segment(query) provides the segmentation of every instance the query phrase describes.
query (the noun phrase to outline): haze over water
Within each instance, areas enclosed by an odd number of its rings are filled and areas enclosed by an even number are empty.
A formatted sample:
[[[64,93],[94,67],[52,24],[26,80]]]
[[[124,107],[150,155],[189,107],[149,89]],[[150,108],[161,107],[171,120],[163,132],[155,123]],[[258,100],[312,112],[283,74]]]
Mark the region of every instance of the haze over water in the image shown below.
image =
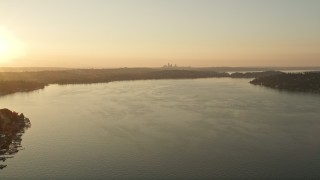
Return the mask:
[[[0,172],[0,178],[27,179],[88,179],[125,178],[199,178],[203,179],[222,178],[309,178],[319,177],[320,155],[319,133],[320,123],[320,95],[282,92],[249,84],[247,79],[212,78],[214,79],[129,81],[89,85],[51,85],[43,90],[29,93],[18,93],[0,98],[1,105],[25,114],[30,119],[32,124],[23,137],[22,146],[26,149],[21,151],[12,159],[7,160],[8,167]]]

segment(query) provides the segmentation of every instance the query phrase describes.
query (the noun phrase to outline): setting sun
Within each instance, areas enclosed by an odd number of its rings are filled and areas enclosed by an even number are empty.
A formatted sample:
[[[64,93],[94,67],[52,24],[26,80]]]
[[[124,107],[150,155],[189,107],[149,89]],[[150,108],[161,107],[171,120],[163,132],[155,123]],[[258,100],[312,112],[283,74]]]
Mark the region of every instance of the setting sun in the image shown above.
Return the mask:
[[[9,31],[6,29],[2,27],[0,27],[0,63],[5,63],[11,61],[20,57],[25,53],[25,48],[24,44]]]

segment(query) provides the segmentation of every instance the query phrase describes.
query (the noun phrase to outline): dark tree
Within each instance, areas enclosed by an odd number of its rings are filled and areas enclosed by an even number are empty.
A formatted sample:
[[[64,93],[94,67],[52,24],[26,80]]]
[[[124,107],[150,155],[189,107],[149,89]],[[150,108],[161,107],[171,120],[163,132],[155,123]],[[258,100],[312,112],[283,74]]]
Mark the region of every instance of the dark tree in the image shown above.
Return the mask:
[[[22,149],[21,143],[22,139],[22,136],[26,129],[30,128],[31,126],[30,122],[28,118],[25,118],[23,114],[19,114],[8,109],[0,109],[0,163],[0,169],[2,169],[8,166],[2,163],[7,160],[9,158],[11,158]]]

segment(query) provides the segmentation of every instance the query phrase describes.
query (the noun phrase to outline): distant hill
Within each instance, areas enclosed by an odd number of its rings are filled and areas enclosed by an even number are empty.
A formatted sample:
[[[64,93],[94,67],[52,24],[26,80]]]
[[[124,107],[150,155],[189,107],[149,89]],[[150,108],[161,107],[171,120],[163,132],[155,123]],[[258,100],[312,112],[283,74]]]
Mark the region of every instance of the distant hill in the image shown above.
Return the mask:
[[[189,70],[211,71],[222,72],[227,72],[231,73],[236,72],[252,72],[271,71],[313,71],[320,70],[320,67],[172,67],[171,69]],[[170,69],[166,67],[165,69]]]
[[[94,69],[98,70],[105,69],[152,69],[173,70],[184,70],[201,71],[205,71],[226,72],[251,72],[272,71],[316,71],[316,70],[320,71],[320,67],[186,67],[172,66],[174,67],[170,67],[140,68],[82,68],[85,69]],[[80,68],[74,68],[54,67],[0,67],[0,72],[27,72],[48,71],[54,71],[69,70],[73,70],[78,69]]]
[[[52,71],[65,70],[69,70],[72,68],[68,68],[52,67],[0,67],[0,72],[27,72],[44,71]]]

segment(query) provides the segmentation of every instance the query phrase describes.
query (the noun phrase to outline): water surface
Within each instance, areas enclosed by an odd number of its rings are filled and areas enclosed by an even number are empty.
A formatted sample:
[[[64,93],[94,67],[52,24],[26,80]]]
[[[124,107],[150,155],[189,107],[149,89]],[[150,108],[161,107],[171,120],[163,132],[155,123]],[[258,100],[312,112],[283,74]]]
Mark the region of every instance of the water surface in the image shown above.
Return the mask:
[[[0,179],[10,178],[15,179],[88,179],[125,178],[147,179],[154,178],[191,178],[211,179],[216,178],[320,178],[320,95],[282,92],[249,84],[247,79],[213,78],[211,79],[129,81],[87,85],[51,85],[43,90],[27,93],[18,93],[0,98],[0,106],[22,113],[31,120],[32,126],[23,136],[22,146],[26,149],[21,151],[12,159],[6,161],[8,167],[0,171]]]

